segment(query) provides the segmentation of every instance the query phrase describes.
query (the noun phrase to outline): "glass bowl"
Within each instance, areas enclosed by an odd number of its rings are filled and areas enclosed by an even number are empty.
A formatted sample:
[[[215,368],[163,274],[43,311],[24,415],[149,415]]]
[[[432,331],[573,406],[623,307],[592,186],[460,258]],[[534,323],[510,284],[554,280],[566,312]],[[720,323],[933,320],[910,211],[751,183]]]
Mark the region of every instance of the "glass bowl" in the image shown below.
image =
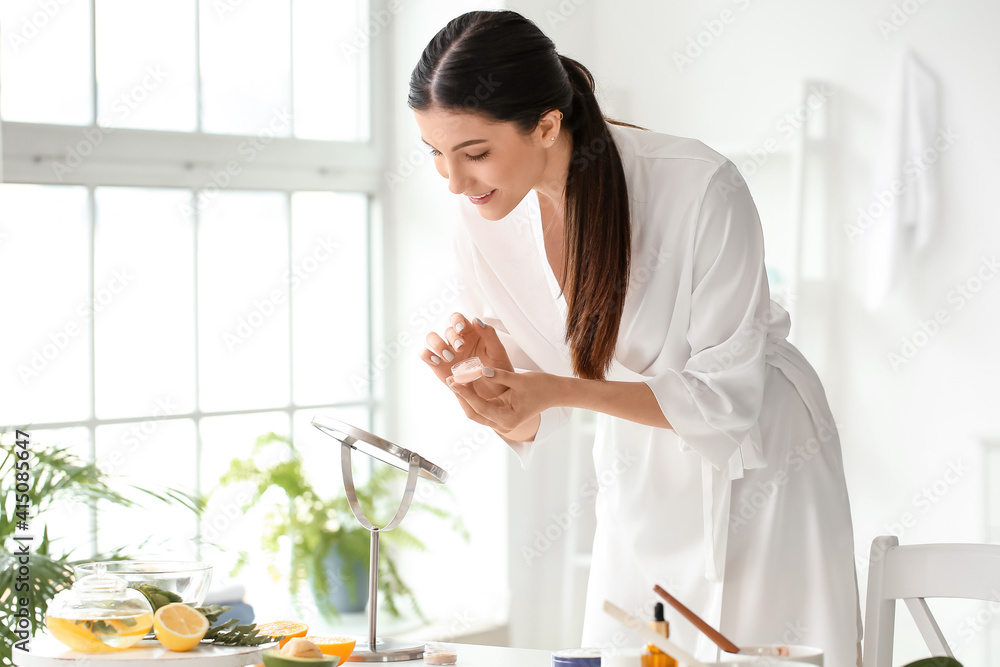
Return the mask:
[[[97,565],[104,565],[106,573],[119,577],[131,585],[146,583],[179,596],[181,602],[194,606],[199,606],[203,603],[211,582],[213,566],[205,562],[186,561],[122,560],[124,561],[106,561],[79,565],[74,568],[76,580],[97,573]]]

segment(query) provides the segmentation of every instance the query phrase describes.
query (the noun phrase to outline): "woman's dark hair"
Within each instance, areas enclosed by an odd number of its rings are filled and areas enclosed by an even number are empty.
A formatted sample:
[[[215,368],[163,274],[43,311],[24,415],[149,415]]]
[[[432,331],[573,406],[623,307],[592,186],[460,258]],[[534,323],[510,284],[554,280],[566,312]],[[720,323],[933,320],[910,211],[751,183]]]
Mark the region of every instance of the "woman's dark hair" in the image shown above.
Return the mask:
[[[523,133],[531,133],[545,114],[556,109],[563,113],[562,124],[571,132],[573,147],[565,193],[564,291],[568,307],[566,341],[571,347],[574,373],[580,378],[603,379],[613,360],[628,284],[631,242],[628,194],[621,159],[606,122],[594,94],[595,82],[589,71],[575,60],[558,54],[552,41],[532,22],[514,11],[472,11],[453,19],[429,42],[411,75],[408,102],[413,110],[441,109],[479,113],[490,120],[515,123]]]

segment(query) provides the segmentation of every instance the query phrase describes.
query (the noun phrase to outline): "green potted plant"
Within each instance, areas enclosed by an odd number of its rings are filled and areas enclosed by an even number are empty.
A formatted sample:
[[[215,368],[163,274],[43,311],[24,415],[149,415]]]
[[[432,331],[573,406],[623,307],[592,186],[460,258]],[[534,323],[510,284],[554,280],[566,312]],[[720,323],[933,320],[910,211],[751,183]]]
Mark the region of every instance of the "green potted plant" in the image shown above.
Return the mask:
[[[291,538],[291,553],[288,574],[289,590],[295,600],[303,583],[309,583],[318,611],[328,620],[336,620],[341,612],[365,609],[368,592],[369,534],[352,514],[345,492],[328,498],[320,495],[306,477],[302,456],[289,438],[273,433],[258,437],[250,458],[233,460],[228,471],[220,481],[220,486],[249,481],[254,487],[243,511],[263,504],[265,493],[278,488],[283,496],[278,506],[272,506],[261,539],[262,548],[273,555],[279,551],[279,540],[284,536]],[[421,540],[401,526],[380,536],[379,589],[383,597],[380,603],[394,616],[400,616],[400,600],[407,600],[419,617],[424,618],[412,591],[400,576],[396,561],[399,551],[408,548],[424,551],[425,546]],[[365,484],[356,486],[357,495],[373,523],[383,526],[396,510],[399,498],[398,484],[406,475],[389,466],[379,464]],[[467,540],[468,534],[460,517],[446,509],[415,499],[410,512],[425,512],[447,522]],[[278,461],[262,467],[254,460],[266,451]],[[237,575],[248,561],[248,555],[242,552],[232,574]]]
[[[94,504],[101,500],[123,507],[141,509],[140,504],[109,486],[110,479],[93,463],[83,460],[64,447],[33,442],[30,448],[28,490],[30,511],[18,506],[15,482],[18,472],[24,472],[23,467],[18,469],[18,447],[6,441],[8,434],[0,433],[6,451],[0,470],[3,489],[0,501],[0,627],[3,640],[0,644],[0,664],[11,665],[11,649],[19,637],[14,633],[19,597],[27,597],[30,629],[32,636],[44,626],[44,615],[49,602],[59,591],[73,584],[74,566],[95,560],[113,560],[126,558],[123,547],[84,559],[74,556],[77,545],[63,547],[49,536],[46,528],[40,536],[21,542],[15,540],[18,522],[25,520],[31,526],[49,510],[63,503]],[[158,491],[135,485],[129,486],[161,502],[181,505],[197,513],[203,508],[202,500],[172,489]],[[28,593],[19,593],[19,556],[26,547],[30,552],[27,579]],[[129,549],[140,549],[143,545],[130,545]]]

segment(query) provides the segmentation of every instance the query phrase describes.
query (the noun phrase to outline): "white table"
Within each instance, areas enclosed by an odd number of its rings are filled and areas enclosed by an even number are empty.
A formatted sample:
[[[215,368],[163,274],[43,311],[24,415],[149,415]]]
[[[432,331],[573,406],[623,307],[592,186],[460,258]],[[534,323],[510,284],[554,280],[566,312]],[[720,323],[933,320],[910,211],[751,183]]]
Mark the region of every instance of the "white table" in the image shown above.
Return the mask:
[[[41,634],[30,641],[30,653],[14,649],[12,653],[13,663],[19,667],[240,667],[261,662],[260,651],[274,644],[256,648],[223,647],[204,644],[184,653],[171,652],[154,640],[144,640],[135,647],[119,652],[90,654],[71,651],[48,634]],[[456,667],[551,667],[551,652],[546,650],[508,648],[455,643],[459,659]],[[426,665],[422,659],[395,663],[369,663],[388,665]],[[348,663],[360,665],[364,663]]]

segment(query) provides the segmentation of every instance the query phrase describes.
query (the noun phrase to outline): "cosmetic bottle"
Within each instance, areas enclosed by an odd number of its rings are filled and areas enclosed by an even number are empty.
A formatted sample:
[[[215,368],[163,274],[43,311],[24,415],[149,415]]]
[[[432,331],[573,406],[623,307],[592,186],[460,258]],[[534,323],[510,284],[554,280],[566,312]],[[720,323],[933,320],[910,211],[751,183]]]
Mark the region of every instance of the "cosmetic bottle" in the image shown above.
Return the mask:
[[[643,652],[641,659],[641,667],[677,667],[677,661],[663,652],[653,644],[648,644]],[[663,604],[658,602],[655,607],[654,612],[654,620],[649,623],[650,628],[655,632],[669,639],[669,624],[664,617],[664,608]]]

